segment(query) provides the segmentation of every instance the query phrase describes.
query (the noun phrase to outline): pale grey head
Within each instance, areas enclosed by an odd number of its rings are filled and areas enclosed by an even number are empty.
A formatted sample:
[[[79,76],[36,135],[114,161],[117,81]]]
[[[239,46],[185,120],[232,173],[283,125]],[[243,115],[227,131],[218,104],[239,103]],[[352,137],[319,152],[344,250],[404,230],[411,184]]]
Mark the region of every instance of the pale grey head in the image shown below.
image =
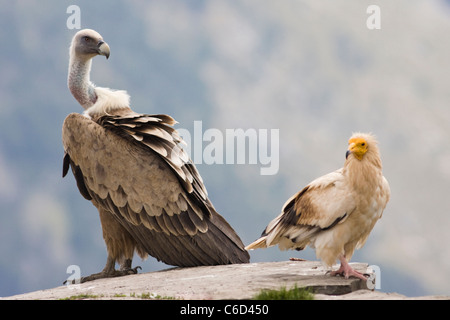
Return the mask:
[[[71,54],[74,54],[81,59],[90,59],[97,55],[102,55],[109,59],[110,49],[107,43],[105,42],[100,34],[94,30],[90,29],[83,29],[76,33],[72,40],[71,49]]]
[[[110,48],[99,33],[91,29],[83,29],[76,33],[72,40],[70,51],[70,56],[68,82],[68,86],[75,99],[81,104],[84,109],[88,109],[90,107],[96,102],[97,98],[95,91],[95,87],[89,78],[89,76],[91,65],[91,59],[97,55],[102,55],[109,59],[110,52]]]

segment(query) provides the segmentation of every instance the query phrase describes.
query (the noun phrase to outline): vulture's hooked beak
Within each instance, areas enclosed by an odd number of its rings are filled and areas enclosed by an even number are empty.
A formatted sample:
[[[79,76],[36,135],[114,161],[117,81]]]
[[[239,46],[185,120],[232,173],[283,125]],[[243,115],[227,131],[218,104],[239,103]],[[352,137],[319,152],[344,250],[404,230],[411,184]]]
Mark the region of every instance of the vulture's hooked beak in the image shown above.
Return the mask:
[[[109,45],[105,42],[101,40],[98,44],[98,54],[101,55],[105,56],[108,59],[110,55],[110,49]]]
[[[350,142],[348,149],[346,153],[346,160],[350,154],[353,154],[357,160],[362,160],[363,156],[367,151],[366,144],[366,142],[360,143],[358,144],[354,142],[352,142],[351,144]]]
[[[351,145],[350,143],[346,152],[346,160],[350,154],[353,153],[353,150],[355,146],[355,143],[351,143]]]

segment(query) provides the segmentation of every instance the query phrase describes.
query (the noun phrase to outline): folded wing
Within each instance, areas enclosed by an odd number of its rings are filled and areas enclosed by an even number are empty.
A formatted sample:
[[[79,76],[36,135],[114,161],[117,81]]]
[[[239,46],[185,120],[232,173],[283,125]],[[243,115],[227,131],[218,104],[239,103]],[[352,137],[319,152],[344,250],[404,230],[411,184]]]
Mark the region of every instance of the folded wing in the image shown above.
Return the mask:
[[[281,214],[271,221],[263,232],[260,238],[246,247],[247,250],[252,249],[268,247],[278,244],[281,250],[290,249],[294,249],[301,250],[313,240],[316,236],[322,232],[332,228],[336,225],[345,221],[355,208],[354,198],[347,186],[341,169],[319,178],[313,181],[307,186],[299,192],[291,197],[283,206]]]
[[[170,265],[184,266],[208,265],[249,262],[249,257],[239,237],[223,217],[217,213],[207,196],[207,191],[195,166],[180,146],[181,139],[172,127],[175,121],[167,115],[144,115],[131,112],[120,115],[104,116],[93,121],[81,115],[71,114],[66,118],[63,128],[63,141],[66,153],[64,170],[66,174],[70,162],[78,187],[85,198],[92,200],[96,205],[108,210],[145,250],[149,254]]]

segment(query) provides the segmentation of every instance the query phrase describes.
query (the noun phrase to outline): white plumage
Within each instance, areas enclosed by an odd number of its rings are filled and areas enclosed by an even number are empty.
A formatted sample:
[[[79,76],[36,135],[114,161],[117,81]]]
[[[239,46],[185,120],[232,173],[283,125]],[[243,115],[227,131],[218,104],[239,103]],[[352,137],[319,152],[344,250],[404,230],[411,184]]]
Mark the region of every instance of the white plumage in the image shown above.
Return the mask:
[[[247,246],[247,250],[278,245],[281,250],[292,249],[302,250],[308,245],[315,249],[317,257],[330,267],[338,258],[341,262],[341,268],[332,274],[343,274],[347,277],[356,276],[363,280],[364,276],[353,270],[348,264],[355,249],[360,248],[364,245],[377,220],[381,218],[384,209],[390,197],[390,190],[389,185],[382,173],[382,165],[376,139],[372,134],[354,133],[350,139],[344,167],[314,180],[303,189],[288,200],[283,207],[281,214],[269,223],[259,239]]]

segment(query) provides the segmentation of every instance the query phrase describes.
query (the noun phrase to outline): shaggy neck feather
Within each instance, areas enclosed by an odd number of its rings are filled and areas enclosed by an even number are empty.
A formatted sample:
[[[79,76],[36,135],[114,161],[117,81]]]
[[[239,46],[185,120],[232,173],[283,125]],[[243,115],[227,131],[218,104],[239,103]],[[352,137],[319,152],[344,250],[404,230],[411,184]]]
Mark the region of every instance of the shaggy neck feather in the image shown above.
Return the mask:
[[[378,187],[378,184],[373,182],[379,180],[382,175],[382,166],[379,154],[377,150],[371,150],[365,154],[362,160],[359,160],[352,156],[347,159],[344,166],[344,174],[348,175],[350,180],[350,184],[361,191],[373,191],[371,189]]]
[[[75,58],[72,54],[71,60],[69,65],[68,86],[72,94],[75,98],[81,105],[86,110],[90,107],[96,102],[97,98],[95,91],[95,87],[91,81],[89,76],[91,67],[92,61],[91,59],[83,60]]]

